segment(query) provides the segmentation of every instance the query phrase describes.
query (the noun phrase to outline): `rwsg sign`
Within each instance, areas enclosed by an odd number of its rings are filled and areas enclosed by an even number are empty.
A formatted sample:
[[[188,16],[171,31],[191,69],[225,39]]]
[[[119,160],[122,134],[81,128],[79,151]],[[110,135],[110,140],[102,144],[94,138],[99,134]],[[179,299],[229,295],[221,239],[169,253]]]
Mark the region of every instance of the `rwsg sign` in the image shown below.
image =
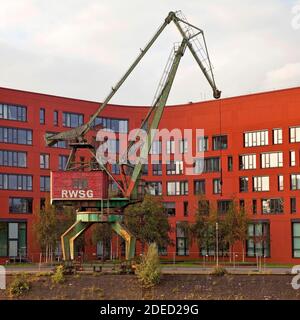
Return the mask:
[[[107,198],[108,188],[107,177],[106,173],[101,171],[81,172],[68,172],[51,172],[51,201],[60,200],[94,200],[105,199]]]

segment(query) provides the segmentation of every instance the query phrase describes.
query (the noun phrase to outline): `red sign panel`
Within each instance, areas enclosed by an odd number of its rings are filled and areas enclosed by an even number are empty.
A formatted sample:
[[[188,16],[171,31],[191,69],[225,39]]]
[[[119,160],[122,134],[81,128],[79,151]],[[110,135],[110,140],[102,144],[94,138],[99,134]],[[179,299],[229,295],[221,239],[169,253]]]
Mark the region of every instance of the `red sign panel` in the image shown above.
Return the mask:
[[[76,172],[72,171],[62,171],[60,172],[51,172],[51,201],[56,200],[92,200],[107,199],[108,195],[108,178],[106,173],[102,171],[92,171],[86,172],[80,171]]]

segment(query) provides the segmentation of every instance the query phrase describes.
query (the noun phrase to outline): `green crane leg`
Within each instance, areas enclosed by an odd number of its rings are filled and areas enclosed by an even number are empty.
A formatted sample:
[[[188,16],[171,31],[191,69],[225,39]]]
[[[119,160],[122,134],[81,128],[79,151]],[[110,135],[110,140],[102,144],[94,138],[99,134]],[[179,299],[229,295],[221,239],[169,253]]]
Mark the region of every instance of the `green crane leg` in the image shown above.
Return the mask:
[[[77,237],[87,230],[94,222],[84,222],[80,220],[74,223],[69,229],[65,231],[61,238],[63,258],[64,261],[74,260],[74,243]],[[130,260],[134,258],[135,252],[136,239],[125,226],[116,221],[117,222],[105,222],[110,224],[114,231],[125,240],[126,248],[126,260]]]
[[[74,260],[74,242],[78,236],[79,236],[90,227],[93,223],[89,222],[76,221],[61,237],[62,250],[63,256],[64,261],[73,260]]]
[[[130,260],[134,258],[135,252],[136,239],[129,231],[126,227],[118,222],[115,222],[111,224],[113,230],[125,240],[126,248],[126,260]]]

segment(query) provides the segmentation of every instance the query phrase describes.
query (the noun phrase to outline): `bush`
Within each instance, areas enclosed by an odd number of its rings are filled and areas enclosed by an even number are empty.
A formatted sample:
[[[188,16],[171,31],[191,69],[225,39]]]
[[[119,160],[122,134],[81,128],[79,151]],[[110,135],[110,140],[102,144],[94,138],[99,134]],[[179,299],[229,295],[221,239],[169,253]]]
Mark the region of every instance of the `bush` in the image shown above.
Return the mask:
[[[147,252],[145,256],[143,256],[141,262],[136,268],[136,273],[139,280],[141,282],[144,287],[151,287],[159,283],[161,275],[161,270],[159,256],[157,247],[155,243],[154,243],[149,246],[149,247]]]
[[[215,267],[211,274],[212,275],[219,276],[223,276],[229,273],[227,272],[226,268],[219,266],[220,267]]]
[[[19,296],[29,291],[31,286],[30,287],[30,283],[26,275],[24,274],[20,274],[22,275],[19,275],[14,279],[9,288],[9,292],[11,296]]]
[[[51,278],[52,278],[52,282],[56,284],[60,284],[64,282],[65,281],[64,272],[64,267],[63,265],[59,265],[59,267],[58,265],[54,274],[53,274]]]

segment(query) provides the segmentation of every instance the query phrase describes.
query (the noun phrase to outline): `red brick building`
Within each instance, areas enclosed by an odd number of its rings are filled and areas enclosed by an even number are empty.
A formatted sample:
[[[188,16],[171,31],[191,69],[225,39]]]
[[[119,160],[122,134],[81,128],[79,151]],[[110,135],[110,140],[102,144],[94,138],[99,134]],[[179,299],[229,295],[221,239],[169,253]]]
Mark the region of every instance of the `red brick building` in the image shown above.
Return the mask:
[[[162,194],[169,214],[170,222],[174,230],[171,235],[175,245],[165,249],[168,257],[178,256],[197,257],[202,254],[213,254],[214,248],[203,248],[200,252],[195,244],[190,247],[184,234],[176,231],[176,221],[193,221],[199,198],[199,193],[205,193],[205,198],[216,205],[220,213],[225,212],[230,200],[235,199],[247,209],[251,223],[249,227],[249,238],[246,242],[246,254],[250,258],[257,254],[265,256],[268,261],[298,263],[300,256],[300,108],[300,87],[270,92],[247,95],[219,100],[166,107],[159,127],[168,129],[203,128],[205,137],[200,143],[195,136],[195,148],[201,145],[205,150],[204,174],[183,175],[181,162],[171,165],[149,164],[144,179],[153,183],[153,193]],[[32,260],[38,260],[40,249],[34,237],[34,223],[41,200],[48,196],[50,171],[62,169],[70,151],[63,142],[51,148],[45,146],[44,136],[45,132],[59,132],[84,123],[96,110],[99,103],[3,88],[0,89],[0,261],[5,261],[10,257],[25,256]],[[141,122],[147,111],[146,107],[110,105],[105,110],[100,119],[104,125],[120,132],[126,132],[131,129],[140,127]],[[94,246],[90,246],[85,250],[93,255],[102,251]],[[255,236],[264,235],[262,242],[252,241]],[[223,183],[221,193],[220,186],[221,174]],[[237,245],[236,250],[240,252],[241,246]]]

